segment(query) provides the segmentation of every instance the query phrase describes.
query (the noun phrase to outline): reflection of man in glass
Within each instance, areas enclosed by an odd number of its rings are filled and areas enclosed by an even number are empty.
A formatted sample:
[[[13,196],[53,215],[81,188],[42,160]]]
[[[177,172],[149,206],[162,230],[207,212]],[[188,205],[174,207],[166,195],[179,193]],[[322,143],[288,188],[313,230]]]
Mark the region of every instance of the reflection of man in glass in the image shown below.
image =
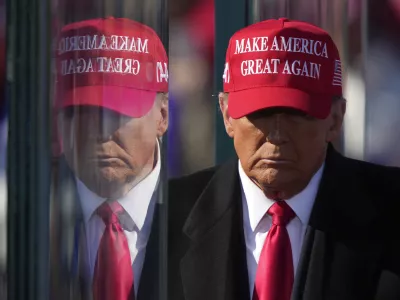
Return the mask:
[[[149,253],[158,253],[153,249],[148,246],[155,237],[156,195],[161,166],[159,138],[165,133],[168,123],[168,85],[167,56],[161,41],[151,28],[130,20],[109,18],[85,21],[68,25],[62,29],[57,51],[57,100],[61,105],[62,146],[67,163],[76,178],[76,185],[82,216],[82,225],[85,238],[79,237],[79,250],[74,253],[73,261],[79,255],[81,276],[90,279],[91,292],[95,300],[157,299],[154,282],[158,272],[145,270],[153,263]]]

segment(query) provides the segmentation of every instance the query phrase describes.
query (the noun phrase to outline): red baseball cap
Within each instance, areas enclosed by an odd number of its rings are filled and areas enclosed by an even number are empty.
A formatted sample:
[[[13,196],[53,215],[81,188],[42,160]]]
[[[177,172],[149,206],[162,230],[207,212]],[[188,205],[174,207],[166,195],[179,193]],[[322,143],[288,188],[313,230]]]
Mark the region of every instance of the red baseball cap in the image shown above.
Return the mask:
[[[129,19],[109,17],[89,20],[69,24],[62,28],[57,47],[56,60],[57,77],[56,88],[56,95],[57,107],[62,108],[70,106],[76,106],[85,105],[103,107],[131,117],[140,117],[146,114],[153,106],[157,92],[168,92],[168,59],[164,46],[154,30],[147,26]]]
[[[329,115],[333,96],[342,96],[342,79],[341,64],[338,50],[328,33],[312,24],[282,18],[277,20],[268,20],[251,25],[237,32],[231,37],[227,51],[225,69],[223,77],[224,83],[224,92],[229,93],[229,101],[228,110],[231,117],[239,118],[261,109],[275,107],[287,107],[297,109],[317,118],[324,119]]]

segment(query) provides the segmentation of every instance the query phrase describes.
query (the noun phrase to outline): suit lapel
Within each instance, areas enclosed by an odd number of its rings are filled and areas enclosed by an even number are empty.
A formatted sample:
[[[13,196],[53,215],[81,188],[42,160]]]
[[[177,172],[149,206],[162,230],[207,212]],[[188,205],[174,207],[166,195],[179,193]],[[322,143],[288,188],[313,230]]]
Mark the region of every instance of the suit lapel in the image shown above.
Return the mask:
[[[249,299],[248,281],[241,209],[241,194],[239,178],[237,168],[237,162],[232,162],[221,167],[216,173],[197,201],[184,226],[183,232],[191,239],[191,246],[188,252],[181,262],[181,270],[185,299],[196,300],[220,300]]]
[[[329,247],[326,244],[329,239],[329,233],[334,227],[334,216],[332,204],[336,201],[338,188],[334,181],[339,179],[335,177],[334,163],[332,161],[331,149],[329,149],[329,153],[325,163],[325,167],[317,195],[310,217],[305,236],[299,261],[298,269],[293,287],[292,300],[296,300],[305,299],[309,300],[313,299],[318,300],[323,299],[323,292],[326,261]]]
[[[329,247],[327,246],[328,238],[324,232],[317,230],[310,226],[308,226],[305,237],[295,281],[293,287],[292,300],[298,300],[302,299],[313,300],[319,300],[324,299],[322,296],[324,287],[326,262],[329,257]]]
[[[88,260],[88,249],[86,231],[82,218],[79,225],[80,236],[79,234],[79,253],[77,254],[78,262],[78,272],[79,284],[81,292],[83,299],[88,299],[88,300],[92,299],[92,280],[90,270],[90,266]]]
[[[68,166],[63,155],[59,160],[57,175],[58,175],[55,193],[56,197],[58,214],[55,222],[59,225],[59,232],[58,232],[60,243],[59,248],[60,256],[57,263],[61,265],[61,272],[63,280],[63,284],[66,288],[66,292],[57,291],[57,296],[61,299],[73,298],[74,299],[86,299],[90,300],[90,283],[88,280],[87,272],[88,268],[85,266],[86,244],[86,238],[83,218],[73,173]]]
[[[160,214],[164,208],[162,204],[156,204],[154,211],[153,221],[150,236],[146,248],[145,260],[144,260],[140,282],[138,291],[137,300],[156,300],[160,299],[159,290],[160,278],[160,257],[162,254],[162,248],[159,242],[160,232]]]
[[[75,287],[78,287],[79,292],[81,299],[92,300],[92,285],[91,270],[90,265],[88,259],[88,248],[86,230],[81,204],[75,181],[74,175],[71,172],[71,177],[73,184],[75,212],[75,216],[74,217],[75,221],[74,246],[72,255],[71,276],[74,282]]]
[[[370,196],[362,186],[353,170],[349,169],[345,159],[330,146],[328,152],[324,172],[310,218],[303,245],[298,270],[293,287],[292,300],[351,299],[370,299],[363,294],[353,294],[358,290],[368,290],[362,288],[363,280],[368,284],[373,277],[373,266],[369,266],[366,262],[374,259],[380,251],[375,245],[369,244],[366,233],[361,230],[368,224],[373,223],[376,213],[368,200]],[[352,277],[348,275],[354,270],[363,271]],[[346,287],[351,279],[352,290]],[[353,244],[355,240],[360,241],[355,248]]]

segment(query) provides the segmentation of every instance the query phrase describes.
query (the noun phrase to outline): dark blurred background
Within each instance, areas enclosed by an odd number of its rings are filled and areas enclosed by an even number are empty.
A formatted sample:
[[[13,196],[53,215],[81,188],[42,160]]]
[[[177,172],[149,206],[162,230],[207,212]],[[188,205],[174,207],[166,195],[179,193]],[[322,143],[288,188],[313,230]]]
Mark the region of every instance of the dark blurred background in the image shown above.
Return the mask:
[[[216,99],[212,97],[213,92],[214,42],[214,26],[215,22],[214,11],[214,0],[171,0],[169,4],[170,52],[170,125],[168,133],[168,173],[171,177],[193,172],[205,167],[212,166],[214,162],[215,143],[214,138]]]

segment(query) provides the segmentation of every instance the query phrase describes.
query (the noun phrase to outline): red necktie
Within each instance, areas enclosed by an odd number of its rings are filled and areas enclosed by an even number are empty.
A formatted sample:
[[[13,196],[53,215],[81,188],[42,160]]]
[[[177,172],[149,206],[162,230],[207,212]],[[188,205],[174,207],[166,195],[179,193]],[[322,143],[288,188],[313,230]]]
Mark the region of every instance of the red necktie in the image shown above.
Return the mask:
[[[278,201],[273,204],[268,211],[268,214],[272,216],[272,225],[269,231],[261,253],[257,270],[254,289],[253,300],[290,300],[294,277],[292,253],[290,241],[286,226],[295,216],[295,214],[285,201]]]
[[[94,300],[134,300],[133,272],[132,269],[130,253],[126,237],[122,227],[118,219],[117,214],[122,212],[123,208],[116,202],[109,204],[105,202],[98,208],[97,213],[103,220],[106,226],[98,249],[93,281],[93,294]]]

